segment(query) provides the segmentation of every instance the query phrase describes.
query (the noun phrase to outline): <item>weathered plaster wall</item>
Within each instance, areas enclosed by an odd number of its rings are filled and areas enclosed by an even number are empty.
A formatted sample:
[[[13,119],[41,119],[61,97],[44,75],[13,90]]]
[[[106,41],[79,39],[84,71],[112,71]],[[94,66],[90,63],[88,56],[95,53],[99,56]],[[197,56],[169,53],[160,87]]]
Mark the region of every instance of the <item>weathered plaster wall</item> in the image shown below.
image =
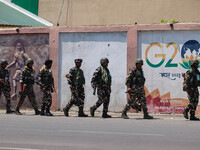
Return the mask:
[[[38,11],[39,16],[51,22],[56,25],[59,19],[60,12],[62,4],[62,1],[64,2],[63,4],[62,15],[59,22],[60,26],[102,26],[111,25],[109,26],[118,25],[134,25],[137,21],[137,24],[156,24],[160,23],[161,18],[163,18],[170,21],[173,17],[177,21],[182,23],[189,22],[200,22],[199,16],[200,12],[199,5],[200,7],[200,0],[108,0],[63,0],[40,0],[39,3],[39,13]]]

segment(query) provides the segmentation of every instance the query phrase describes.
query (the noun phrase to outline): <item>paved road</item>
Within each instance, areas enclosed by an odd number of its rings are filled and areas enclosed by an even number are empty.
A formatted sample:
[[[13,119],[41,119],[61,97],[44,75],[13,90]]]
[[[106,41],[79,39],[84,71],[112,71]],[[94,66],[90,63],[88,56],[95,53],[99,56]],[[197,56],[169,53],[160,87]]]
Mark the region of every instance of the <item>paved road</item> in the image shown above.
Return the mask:
[[[26,114],[19,116],[13,114],[7,115],[0,111],[0,150],[73,150],[148,150],[200,150],[200,121],[187,121],[182,116],[164,115],[156,115],[154,120],[143,120],[141,114],[128,114],[132,119],[126,120],[119,118],[120,114],[111,114],[115,117],[108,119],[102,119],[98,113],[96,118],[89,117],[87,118],[78,118],[75,113],[71,113],[72,116],[67,118],[62,115],[64,113],[56,112],[54,117],[38,116],[33,115],[33,112],[26,112]]]

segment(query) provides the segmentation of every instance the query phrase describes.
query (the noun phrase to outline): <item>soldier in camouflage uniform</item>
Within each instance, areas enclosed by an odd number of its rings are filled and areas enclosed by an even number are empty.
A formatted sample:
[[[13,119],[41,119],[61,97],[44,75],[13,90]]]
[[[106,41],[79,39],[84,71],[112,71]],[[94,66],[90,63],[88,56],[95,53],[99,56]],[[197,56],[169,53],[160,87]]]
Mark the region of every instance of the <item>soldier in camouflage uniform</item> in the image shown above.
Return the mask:
[[[45,65],[41,68],[39,73],[36,78],[36,83],[41,86],[40,87],[43,92],[43,99],[41,107],[41,111],[40,115],[52,116],[54,115],[50,112],[50,108],[52,103],[52,98],[51,94],[54,90],[54,79],[52,73],[52,71],[50,70],[52,66],[52,60],[47,60],[46,62],[45,60]],[[46,108],[46,112],[45,114],[45,110]]]
[[[146,101],[144,86],[145,82],[145,78],[143,74],[142,66],[143,64],[143,60],[139,59],[137,59],[135,63],[136,66],[137,67],[132,70],[131,71],[127,77],[126,82],[127,87],[128,89],[127,93],[131,94],[130,95],[130,97],[123,111],[122,112],[122,118],[126,119],[130,119],[129,118],[126,113],[130,108],[131,107],[135,108],[136,110],[140,110],[141,108],[139,107],[142,107],[144,115],[143,119],[152,119],[153,117],[149,115],[148,116]]]
[[[92,115],[94,118],[95,111],[103,102],[103,112],[102,117],[105,118],[110,118],[111,116],[107,114],[108,110],[109,102],[110,102],[111,84],[111,77],[108,67],[107,69],[109,61],[108,58],[102,58],[100,61],[101,66],[97,68],[93,75],[91,82],[92,87],[95,89],[97,88],[98,100],[94,106],[90,108],[91,117]]]
[[[183,90],[186,91],[188,96],[189,102],[188,106],[184,109],[183,114],[186,119],[188,119],[188,113],[190,110],[190,120],[198,120],[200,119],[195,117],[195,113],[198,103],[199,95],[198,86],[200,86],[200,73],[198,69],[199,61],[195,59],[193,61],[192,59],[190,63],[191,67],[186,73],[186,78],[184,79],[184,83]]]
[[[80,69],[82,63],[82,59],[75,59],[75,64],[76,66],[71,69],[70,69],[68,77],[67,78],[69,86],[70,84],[71,94],[71,99],[70,101],[63,110],[65,116],[69,116],[68,111],[69,113],[69,110],[73,104],[79,107],[78,117],[88,117],[88,115],[84,114],[83,110],[84,104],[85,95],[84,91],[85,79],[84,74],[82,69]]]
[[[0,63],[0,97],[3,91],[3,93],[7,102],[6,109],[6,113],[9,114],[15,112],[11,110],[11,103],[10,90],[11,92],[9,77],[9,72],[6,68],[8,64],[9,63],[5,60],[1,60]]]
[[[40,110],[39,112],[35,99],[35,95],[33,87],[34,81],[35,83],[34,74],[35,72],[32,66],[33,66],[34,63],[33,60],[29,59],[27,60],[26,61],[26,67],[25,65],[23,72],[22,70],[22,75],[20,81],[20,98],[19,100],[15,111],[17,115],[22,115],[22,114],[19,110],[23,103],[26,97],[27,95],[35,111],[35,115],[39,115],[40,114]]]

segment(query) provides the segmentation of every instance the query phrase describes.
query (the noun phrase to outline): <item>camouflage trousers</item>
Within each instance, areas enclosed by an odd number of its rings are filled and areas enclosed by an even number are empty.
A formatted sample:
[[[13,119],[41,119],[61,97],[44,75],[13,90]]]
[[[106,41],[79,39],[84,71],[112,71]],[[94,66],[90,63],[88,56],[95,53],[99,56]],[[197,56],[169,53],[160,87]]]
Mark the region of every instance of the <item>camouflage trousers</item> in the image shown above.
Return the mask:
[[[135,93],[131,94],[130,93],[130,98],[128,100],[127,104],[125,106],[124,111],[128,111],[131,107],[136,110],[139,111],[141,111],[141,108],[146,111],[148,110],[146,102],[145,91],[143,87],[142,89],[139,89],[141,90]]]
[[[77,87],[77,89],[75,93],[72,89],[71,92],[71,99],[67,105],[66,104],[66,108],[69,108],[67,109],[71,108],[72,105],[75,105],[79,107],[83,107],[84,106],[84,102],[85,96],[84,88],[82,85],[81,87]]]
[[[96,110],[103,102],[103,112],[108,112],[108,108],[110,100],[110,91],[106,88],[98,88],[97,90],[98,100],[94,106],[93,105],[93,109],[95,109]]]
[[[36,109],[38,109],[35,98],[35,92],[34,94],[33,86],[30,87],[26,87],[25,91],[24,92],[20,94],[20,98],[18,102],[17,106],[19,109],[22,105],[27,95],[29,99],[33,108]]]
[[[187,107],[187,109],[189,109],[191,111],[196,111],[196,109],[198,104],[199,98],[199,93],[198,88],[194,88],[196,89],[191,90],[191,94],[190,95],[188,94],[189,103]]]
[[[6,109],[10,109],[11,107],[11,102],[10,89],[9,87],[0,86],[0,96],[1,98],[2,91],[4,95],[7,103],[6,105]]]
[[[43,93],[43,98],[41,106],[41,109],[50,108],[52,103],[52,98],[51,91],[46,91],[44,92]]]

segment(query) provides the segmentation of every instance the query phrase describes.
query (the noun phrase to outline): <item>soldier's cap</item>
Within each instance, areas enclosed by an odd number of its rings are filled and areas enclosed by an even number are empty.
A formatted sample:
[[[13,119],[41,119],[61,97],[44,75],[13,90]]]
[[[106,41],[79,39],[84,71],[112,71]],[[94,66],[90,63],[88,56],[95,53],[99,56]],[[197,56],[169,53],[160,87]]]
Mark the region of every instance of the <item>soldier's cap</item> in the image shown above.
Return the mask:
[[[0,65],[7,64],[8,64],[7,60],[4,60],[4,59],[0,61]]]
[[[101,58],[100,63],[102,66],[105,62],[109,63],[109,59],[107,58]]]
[[[32,59],[28,59],[27,61],[26,59],[26,65],[31,64],[31,63],[34,64],[34,61]]]
[[[192,59],[190,62],[190,64],[191,66],[197,63],[198,65],[199,61],[196,59]]]
[[[77,63],[82,63],[82,59],[75,59],[74,62]]]
[[[46,60],[45,63],[45,65],[49,65],[53,63],[53,61],[51,60]]]
[[[135,61],[135,64],[142,64],[143,66],[143,60],[139,58]]]

